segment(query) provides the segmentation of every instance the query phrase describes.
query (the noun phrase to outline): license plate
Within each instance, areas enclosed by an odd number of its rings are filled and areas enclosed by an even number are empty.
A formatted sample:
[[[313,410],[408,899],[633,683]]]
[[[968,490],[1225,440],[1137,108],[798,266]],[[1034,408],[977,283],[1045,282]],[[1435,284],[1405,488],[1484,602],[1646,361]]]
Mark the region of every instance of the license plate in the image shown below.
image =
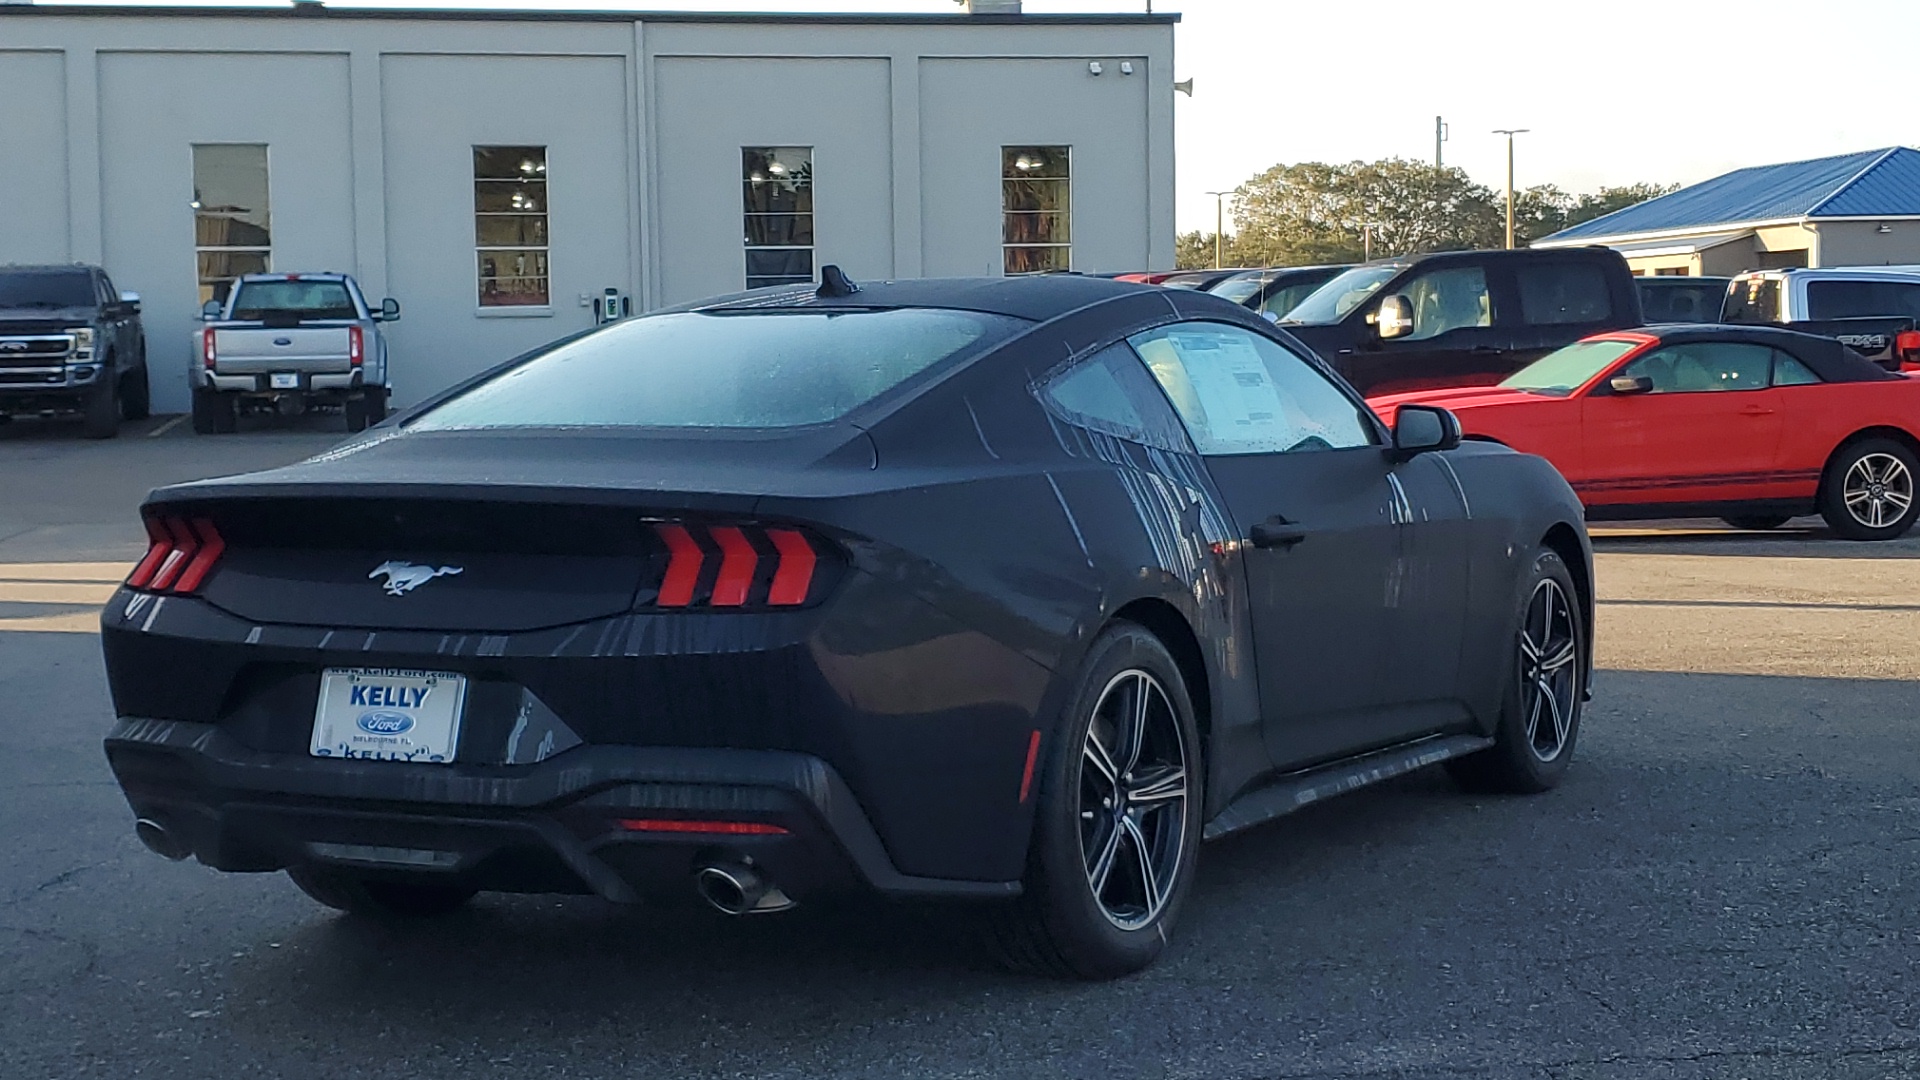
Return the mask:
[[[270,378],[270,388],[275,389],[298,389],[300,384],[298,373],[271,373]]]
[[[324,670],[309,751],[317,757],[447,764],[453,761],[466,690],[466,677],[454,673],[387,669],[333,668]]]

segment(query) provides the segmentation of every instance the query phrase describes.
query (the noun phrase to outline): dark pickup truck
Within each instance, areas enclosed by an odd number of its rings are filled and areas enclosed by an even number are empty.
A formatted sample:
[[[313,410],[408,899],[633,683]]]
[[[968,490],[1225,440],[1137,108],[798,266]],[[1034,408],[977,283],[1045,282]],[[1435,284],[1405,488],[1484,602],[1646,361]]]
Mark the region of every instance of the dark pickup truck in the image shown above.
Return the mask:
[[[0,266],[0,422],[18,416],[79,415],[87,438],[113,437],[121,420],[143,419],[149,411],[149,390],[138,294],[117,292],[104,270],[92,266],[71,264],[43,266]]]
[[[1642,326],[1642,308],[1633,276],[1621,255],[1605,247],[1451,252],[1379,260],[1355,266],[1327,282],[1288,313],[1281,325],[1327,360],[1361,392],[1369,395],[1495,383],[1544,355],[1594,333]]]

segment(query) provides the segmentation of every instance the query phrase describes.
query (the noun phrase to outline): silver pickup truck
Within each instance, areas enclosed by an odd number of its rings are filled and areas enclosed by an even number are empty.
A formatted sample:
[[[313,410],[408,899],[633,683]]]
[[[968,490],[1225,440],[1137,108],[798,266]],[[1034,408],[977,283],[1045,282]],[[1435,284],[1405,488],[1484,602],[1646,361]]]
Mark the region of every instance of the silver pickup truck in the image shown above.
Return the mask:
[[[196,332],[191,375],[193,430],[207,434],[234,432],[241,411],[256,411],[292,416],[316,409],[339,409],[349,431],[360,431],[386,417],[389,392],[386,342],[378,324],[399,319],[399,303],[387,298],[377,310],[370,307],[353,278],[337,273],[244,275],[233,286],[225,302],[210,300],[202,310],[204,325]]]

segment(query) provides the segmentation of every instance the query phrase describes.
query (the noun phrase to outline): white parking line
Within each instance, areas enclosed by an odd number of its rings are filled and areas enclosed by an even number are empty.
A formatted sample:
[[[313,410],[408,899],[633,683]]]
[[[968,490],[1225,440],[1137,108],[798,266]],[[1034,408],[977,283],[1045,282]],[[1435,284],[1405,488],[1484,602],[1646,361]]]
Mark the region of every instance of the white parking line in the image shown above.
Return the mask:
[[[146,437],[151,438],[160,436],[178,425],[188,418],[187,413],[176,416],[147,433]]]

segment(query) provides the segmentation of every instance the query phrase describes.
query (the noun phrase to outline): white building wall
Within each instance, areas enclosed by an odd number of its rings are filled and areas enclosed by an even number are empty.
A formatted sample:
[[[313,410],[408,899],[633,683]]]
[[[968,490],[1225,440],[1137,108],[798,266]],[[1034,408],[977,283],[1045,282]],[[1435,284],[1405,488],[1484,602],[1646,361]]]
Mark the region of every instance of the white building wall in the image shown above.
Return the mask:
[[[401,300],[405,317],[389,328],[397,402],[405,404],[531,347],[592,325],[580,298],[614,286],[644,309],[743,287],[740,147],[758,145],[815,147],[816,266],[837,262],[856,277],[999,273],[999,147],[1032,143],[1073,146],[1073,267],[1091,272],[1173,264],[1172,24],[1164,20],[903,18],[832,21],[665,17],[394,17],[333,11],[179,14],[0,8],[0,144],[10,148],[0,262],[101,261],[122,288],[143,293],[156,408],[184,410],[196,306],[190,149],[194,142],[264,142],[269,148],[274,268],[352,271],[372,297]],[[539,145],[549,147],[552,305],[509,314],[477,306],[472,208],[472,145]]]

